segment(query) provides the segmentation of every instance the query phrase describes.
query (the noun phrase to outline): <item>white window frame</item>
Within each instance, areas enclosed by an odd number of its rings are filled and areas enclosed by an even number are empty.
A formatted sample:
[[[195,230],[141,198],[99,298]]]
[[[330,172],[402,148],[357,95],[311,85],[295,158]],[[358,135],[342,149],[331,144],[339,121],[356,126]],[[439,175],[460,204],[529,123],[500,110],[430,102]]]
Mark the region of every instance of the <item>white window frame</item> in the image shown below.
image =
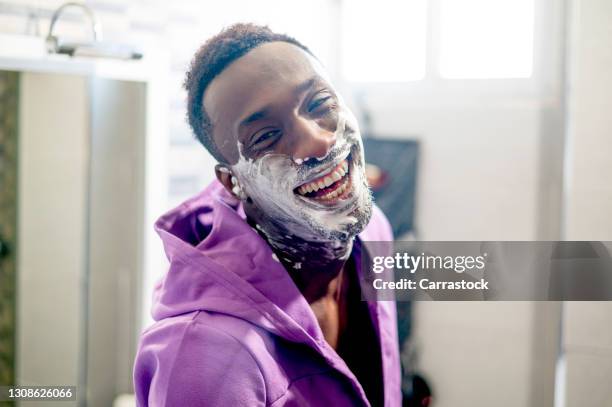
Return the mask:
[[[564,12],[566,0],[534,0],[533,70],[530,78],[497,78],[467,79],[443,78],[439,72],[439,50],[440,0],[429,0],[427,20],[426,70],[424,78],[419,80],[396,82],[355,82],[339,78],[343,83],[356,92],[368,95],[368,99],[372,98],[379,100],[392,99],[398,103],[408,105],[423,106],[429,104],[463,104],[482,103],[484,98],[489,102],[507,103],[516,100],[530,100],[537,103],[551,101],[557,102],[561,99],[564,55]],[[351,0],[342,0],[340,6],[344,7]],[[338,73],[342,72],[342,62],[340,59]],[[372,1],[373,7],[377,5]]]

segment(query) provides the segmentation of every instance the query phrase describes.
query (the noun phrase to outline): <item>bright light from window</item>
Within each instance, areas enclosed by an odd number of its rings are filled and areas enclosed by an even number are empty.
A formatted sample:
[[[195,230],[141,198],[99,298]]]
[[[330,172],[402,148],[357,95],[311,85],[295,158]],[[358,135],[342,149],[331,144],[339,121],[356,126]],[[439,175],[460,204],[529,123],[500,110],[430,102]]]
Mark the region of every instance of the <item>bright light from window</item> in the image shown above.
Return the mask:
[[[343,4],[342,60],[344,76],[351,81],[393,82],[423,79],[425,72],[425,58],[427,7],[426,0],[345,0]]]
[[[440,17],[440,72],[443,77],[450,78],[523,78],[530,77],[532,73],[533,58],[534,0],[441,0]]]

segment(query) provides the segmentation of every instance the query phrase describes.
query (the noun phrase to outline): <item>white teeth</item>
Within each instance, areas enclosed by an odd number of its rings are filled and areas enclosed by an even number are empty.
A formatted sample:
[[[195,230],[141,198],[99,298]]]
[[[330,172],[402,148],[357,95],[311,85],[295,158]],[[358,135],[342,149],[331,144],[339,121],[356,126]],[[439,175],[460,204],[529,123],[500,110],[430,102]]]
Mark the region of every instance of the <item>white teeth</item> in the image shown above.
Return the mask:
[[[334,199],[340,196],[347,190],[349,186],[349,182],[344,182],[344,183],[334,191],[331,192],[323,196],[314,198],[317,200],[323,201],[330,200]]]
[[[326,187],[328,187],[334,183],[340,180],[347,174],[348,170],[348,163],[345,159],[337,168],[335,168],[332,172],[325,175],[324,178],[314,181],[310,182],[309,184],[303,185],[298,188],[298,192],[303,195],[308,193],[315,192]],[[329,199],[334,198],[344,191],[343,187],[339,189],[321,197],[315,199]]]

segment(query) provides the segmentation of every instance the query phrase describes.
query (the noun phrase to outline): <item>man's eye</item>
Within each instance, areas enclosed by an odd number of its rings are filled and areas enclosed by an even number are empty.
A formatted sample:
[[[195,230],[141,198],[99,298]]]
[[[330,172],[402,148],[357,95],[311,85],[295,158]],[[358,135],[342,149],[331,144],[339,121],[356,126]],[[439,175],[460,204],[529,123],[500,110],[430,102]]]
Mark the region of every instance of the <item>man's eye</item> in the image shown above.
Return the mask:
[[[326,96],[317,99],[312,102],[309,107],[308,112],[312,112],[316,110],[320,107],[324,105],[331,107],[331,104],[327,102],[333,101],[331,96]]]
[[[279,138],[280,134],[280,130],[268,130],[270,131],[265,131],[253,137],[253,141],[251,145],[254,149],[259,150],[266,148],[272,145]]]

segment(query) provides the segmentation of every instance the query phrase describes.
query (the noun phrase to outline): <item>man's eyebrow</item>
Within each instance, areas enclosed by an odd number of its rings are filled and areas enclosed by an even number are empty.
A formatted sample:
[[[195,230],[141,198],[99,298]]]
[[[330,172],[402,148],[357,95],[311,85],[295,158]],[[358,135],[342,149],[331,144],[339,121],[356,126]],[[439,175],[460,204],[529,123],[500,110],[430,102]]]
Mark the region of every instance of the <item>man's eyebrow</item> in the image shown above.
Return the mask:
[[[243,127],[254,122],[262,119],[266,117],[269,113],[270,108],[271,107],[267,106],[251,114],[239,123],[239,127]],[[311,88],[317,83],[321,81],[321,76],[315,75],[296,86],[295,91],[296,94],[301,94],[305,92]]]
[[[301,94],[313,87],[316,83],[321,81],[321,78],[317,75],[315,75],[303,82],[299,85],[296,87],[295,92],[297,94]]]
[[[270,108],[266,107],[262,109],[253,113],[243,120],[241,121],[240,126],[241,127],[245,126],[251,123],[264,118],[268,115],[269,109]]]

